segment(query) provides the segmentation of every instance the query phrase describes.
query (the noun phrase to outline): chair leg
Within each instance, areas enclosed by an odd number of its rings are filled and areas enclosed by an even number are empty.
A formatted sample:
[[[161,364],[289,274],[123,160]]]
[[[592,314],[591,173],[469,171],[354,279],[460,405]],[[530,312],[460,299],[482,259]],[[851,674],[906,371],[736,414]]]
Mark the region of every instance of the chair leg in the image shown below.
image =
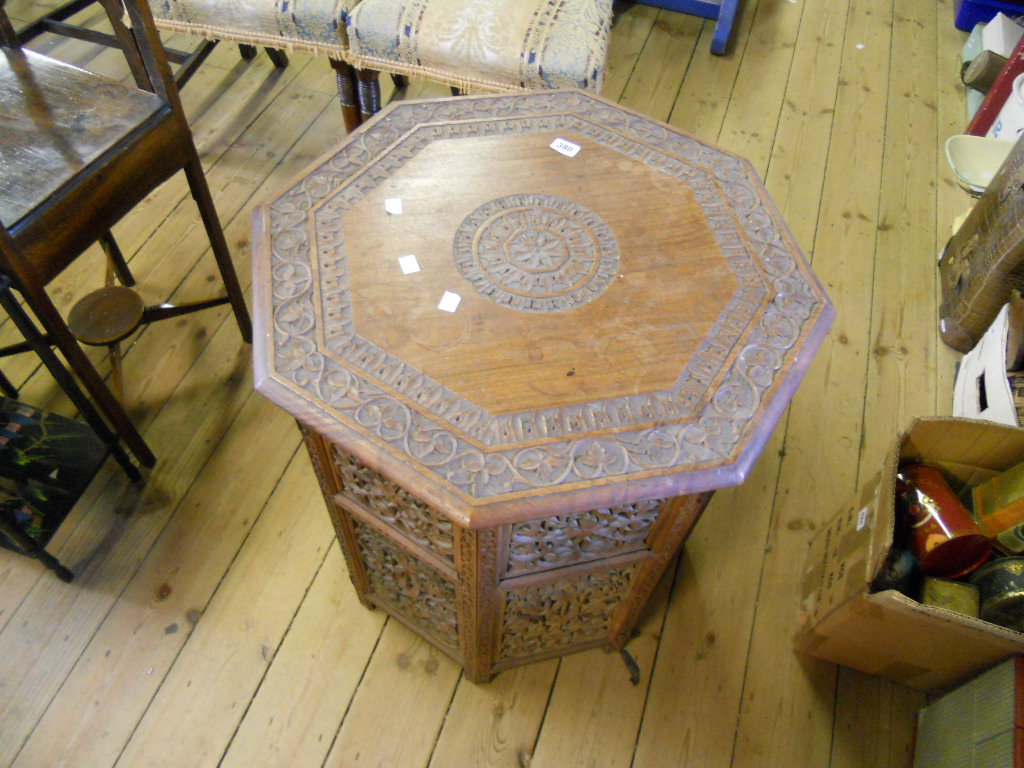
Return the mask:
[[[374,70],[360,69],[356,71],[361,122],[381,111],[381,90],[379,80],[379,72]]]
[[[257,55],[258,51],[256,46],[248,44],[239,44],[238,47],[241,58],[246,61],[252,61]]]
[[[192,195],[198,206],[231,305],[243,340],[247,343],[252,343],[252,325],[244,297],[227,244],[205,177],[198,155],[192,147],[190,158],[184,169]]]
[[[122,285],[129,287],[134,286],[136,282],[111,232],[109,231],[100,236],[99,243],[107,258],[109,267]]]
[[[409,82],[409,78],[407,76],[393,73],[391,73],[391,78],[393,83],[396,90],[400,90],[408,86]]]
[[[108,351],[111,368],[111,379],[113,391],[116,398],[123,404],[124,400],[124,381],[121,349],[119,341],[108,345]]]
[[[74,577],[73,572],[62,564],[50,554],[36,541],[17,526],[0,515],[0,532],[11,540],[29,556],[38,559],[44,566],[53,571],[59,579],[65,582],[71,582]]]
[[[18,399],[18,390],[8,378],[3,371],[0,371],[0,391],[2,391],[5,396],[11,399]]]
[[[329,59],[331,66],[335,73],[342,114],[347,134],[352,132],[361,124],[354,70],[347,62],[336,59]]]
[[[287,68],[289,61],[287,55],[283,50],[271,48],[265,48],[266,53],[275,67],[279,69]]]

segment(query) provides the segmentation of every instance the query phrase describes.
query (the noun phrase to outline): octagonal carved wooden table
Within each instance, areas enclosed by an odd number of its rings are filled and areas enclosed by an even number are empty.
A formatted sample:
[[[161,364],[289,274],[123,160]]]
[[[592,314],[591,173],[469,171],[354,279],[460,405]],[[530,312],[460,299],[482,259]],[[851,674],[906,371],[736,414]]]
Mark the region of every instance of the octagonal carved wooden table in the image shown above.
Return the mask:
[[[829,327],[834,311],[749,163],[659,123],[583,92],[551,92],[394,104],[255,214],[256,388],[298,419],[356,588],[364,604],[383,608],[459,661],[473,681],[483,681],[504,668],[602,644],[622,648],[671,558],[676,554],[714,490],[744,481]]]

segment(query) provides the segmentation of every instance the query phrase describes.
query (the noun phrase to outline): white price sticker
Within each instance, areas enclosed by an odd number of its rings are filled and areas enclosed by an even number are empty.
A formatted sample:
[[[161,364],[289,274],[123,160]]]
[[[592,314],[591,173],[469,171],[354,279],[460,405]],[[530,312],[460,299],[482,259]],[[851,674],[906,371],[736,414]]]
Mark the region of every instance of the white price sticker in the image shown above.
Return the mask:
[[[581,149],[580,146],[561,138],[556,138],[549,146],[556,151],[568,157],[575,157]]]
[[[403,213],[403,206],[401,198],[390,198],[385,200],[385,209],[388,214],[395,215],[399,215]]]
[[[438,305],[438,309],[453,313],[455,312],[462,298],[457,294],[447,291],[445,291]]]
[[[398,262],[403,274],[406,275],[415,273],[420,271],[417,259],[415,255],[407,255],[405,256],[399,257]]]
[[[869,509],[866,507],[859,511],[856,529],[857,531],[861,531],[867,525]]]

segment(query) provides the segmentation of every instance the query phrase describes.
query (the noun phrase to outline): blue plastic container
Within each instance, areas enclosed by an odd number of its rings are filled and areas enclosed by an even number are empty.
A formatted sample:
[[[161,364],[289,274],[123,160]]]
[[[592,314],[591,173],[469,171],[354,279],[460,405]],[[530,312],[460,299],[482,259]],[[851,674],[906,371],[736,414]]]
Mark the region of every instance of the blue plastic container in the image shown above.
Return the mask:
[[[1006,0],[956,0],[954,4],[955,16],[955,25],[958,29],[970,32],[978,22],[989,22],[998,12],[1002,12],[1008,16],[1013,17],[1024,16],[1024,0],[1020,2],[1010,2]]]

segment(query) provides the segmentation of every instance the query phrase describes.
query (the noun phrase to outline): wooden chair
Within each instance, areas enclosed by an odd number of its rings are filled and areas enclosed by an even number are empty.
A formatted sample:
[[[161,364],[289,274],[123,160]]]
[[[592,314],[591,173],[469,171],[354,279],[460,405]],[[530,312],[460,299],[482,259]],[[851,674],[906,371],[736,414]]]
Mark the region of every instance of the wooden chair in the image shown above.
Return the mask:
[[[94,242],[102,244],[121,283],[132,284],[133,278],[110,233],[111,227],[162,182],[183,169],[205,226],[226,292],[220,299],[179,306],[175,314],[230,302],[244,341],[251,342],[251,324],[242,293],[181,104],[146,2],[101,0],[139,88],[100,77],[19,47],[18,40],[0,1],[0,183],[0,267],[40,322],[48,342],[57,347],[109,422],[141,464],[152,465],[156,457],[80,347],[49,296],[45,287]],[[126,10],[130,29],[121,20]]]

